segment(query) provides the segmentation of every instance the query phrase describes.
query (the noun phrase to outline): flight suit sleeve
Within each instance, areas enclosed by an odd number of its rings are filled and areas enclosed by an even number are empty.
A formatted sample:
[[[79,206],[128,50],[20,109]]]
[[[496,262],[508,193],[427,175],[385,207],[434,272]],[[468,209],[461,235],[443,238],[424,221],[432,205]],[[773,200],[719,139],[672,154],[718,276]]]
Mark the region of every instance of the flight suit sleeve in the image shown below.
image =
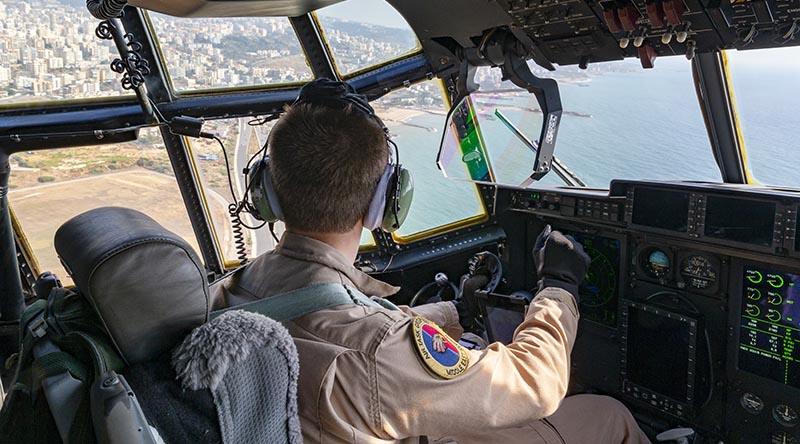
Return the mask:
[[[227,302],[226,291],[227,290],[226,285],[229,283],[227,278],[222,281],[215,284],[209,287],[209,291],[210,307],[211,311],[219,310],[228,306]]]
[[[450,302],[437,302],[439,303],[428,304],[417,306],[412,308],[408,306],[399,306],[400,310],[411,316],[422,316],[438,325],[450,336],[455,340],[459,340],[463,333],[463,327],[460,325],[458,312],[454,304]]]
[[[529,308],[524,321],[515,332],[514,341],[507,346],[495,342],[483,351],[468,351],[470,360],[469,368],[464,374],[453,379],[444,379],[429,370],[416,349],[413,339],[412,318],[397,322],[385,337],[376,353],[379,401],[382,425],[387,434],[398,439],[416,436],[446,437],[482,434],[496,430],[519,427],[550,415],[557,409],[566,393],[569,377],[571,351],[577,331],[578,316],[576,303],[569,293],[557,288],[548,288],[539,292]]]

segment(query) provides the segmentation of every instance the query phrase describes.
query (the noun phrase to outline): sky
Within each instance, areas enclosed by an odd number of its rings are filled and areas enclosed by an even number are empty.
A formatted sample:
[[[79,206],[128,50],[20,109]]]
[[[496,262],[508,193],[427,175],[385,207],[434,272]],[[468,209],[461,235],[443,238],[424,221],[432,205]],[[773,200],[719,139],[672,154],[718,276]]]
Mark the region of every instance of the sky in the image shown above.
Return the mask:
[[[396,28],[409,28],[402,16],[384,0],[348,0],[318,11],[317,14],[341,19],[366,23]]]
[[[763,68],[795,69],[800,76],[800,47],[796,47],[774,48],[757,50],[727,51],[729,61],[733,64],[740,64],[756,65]]]

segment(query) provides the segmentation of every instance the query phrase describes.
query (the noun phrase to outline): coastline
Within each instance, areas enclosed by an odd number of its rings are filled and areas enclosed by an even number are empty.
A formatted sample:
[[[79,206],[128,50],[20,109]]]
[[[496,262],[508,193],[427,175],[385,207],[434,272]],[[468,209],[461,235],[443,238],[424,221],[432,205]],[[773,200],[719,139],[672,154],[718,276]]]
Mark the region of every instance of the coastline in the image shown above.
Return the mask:
[[[439,109],[428,109],[424,108],[420,109],[395,107],[387,107],[375,106],[376,115],[382,119],[389,127],[400,125],[421,128],[431,132],[438,132],[442,128],[427,126],[412,122],[415,117],[428,114],[445,117],[446,112]]]
[[[376,115],[386,122],[394,122],[403,123],[415,117],[424,113],[422,110],[409,108],[389,107],[385,107],[375,106],[375,111]]]

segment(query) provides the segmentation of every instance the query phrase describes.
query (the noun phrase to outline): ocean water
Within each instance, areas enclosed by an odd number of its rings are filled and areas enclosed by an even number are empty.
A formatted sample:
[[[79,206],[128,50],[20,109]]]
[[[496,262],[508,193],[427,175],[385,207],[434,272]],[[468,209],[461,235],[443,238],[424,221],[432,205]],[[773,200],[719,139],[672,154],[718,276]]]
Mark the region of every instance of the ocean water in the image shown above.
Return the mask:
[[[397,125],[391,128],[392,133],[396,135],[393,140],[398,144],[401,164],[412,172],[415,185],[413,202],[407,221],[398,232],[401,236],[413,234],[482,213],[482,206],[475,187],[470,183],[445,178],[435,164],[445,122],[445,116],[424,113],[409,120],[415,126]],[[436,128],[435,133],[425,128]]]
[[[590,187],[607,188],[612,179],[686,180],[719,182],[721,178],[713,156],[696,97],[689,65],[684,59],[662,60],[655,70],[634,70],[630,72],[604,72],[593,76],[589,83],[562,83],[560,90],[565,112],[557,139],[556,156]],[[764,69],[760,66],[737,63],[731,67],[739,113],[750,167],[756,179],[761,183],[787,187],[800,187],[800,176],[797,172],[800,159],[800,114],[797,103],[800,93],[800,73]],[[437,128],[436,133],[414,126],[399,125],[392,128],[401,151],[401,162],[413,172],[417,186],[408,225],[403,227],[400,234],[409,234],[476,214],[481,210],[473,187],[461,181],[444,178],[435,163],[444,125],[444,116],[425,114],[408,120],[414,125]],[[533,154],[516,141],[510,132],[496,129],[484,132],[492,163],[500,182],[518,185],[532,170]],[[537,139],[541,125],[541,115],[523,109],[536,106],[535,102],[503,99],[494,103],[510,105],[501,112],[531,139]],[[553,172],[540,183],[551,185],[563,184]],[[485,110],[493,112],[496,107],[491,103]]]
[[[800,64],[794,70],[761,68],[748,65],[732,65],[734,89],[748,163],[755,180],[763,184],[786,187],[800,188],[800,103]],[[800,48],[795,48],[795,57],[800,58]],[[752,85],[761,85],[753,89]]]

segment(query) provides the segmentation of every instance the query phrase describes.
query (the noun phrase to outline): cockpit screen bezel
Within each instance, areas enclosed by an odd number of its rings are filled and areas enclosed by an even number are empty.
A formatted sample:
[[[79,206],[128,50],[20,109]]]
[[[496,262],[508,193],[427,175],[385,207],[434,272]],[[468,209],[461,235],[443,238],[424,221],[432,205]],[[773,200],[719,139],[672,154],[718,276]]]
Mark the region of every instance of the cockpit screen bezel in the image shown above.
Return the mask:
[[[777,202],[766,200],[745,198],[716,194],[708,194],[705,198],[705,212],[703,222],[703,237],[736,244],[753,245],[764,248],[772,248],[775,241],[774,237],[776,217],[778,206]],[[751,237],[744,237],[735,230],[750,230]],[[730,226],[734,221],[743,225],[736,227]],[[767,220],[759,220],[754,216],[762,216]]]
[[[621,359],[622,392],[634,399],[648,403],[663,411],[679,417],[685,418],[693,414],[696,402],[695,395],[697,368],[697,347],[698,333],[702,328],[700,319],[652,305],[623,299],[621,315],[621,338],[622,342]],[[680,326],[685,329],[687,342],[685,350],[686,368],[685,381],[685,396],[678,397],[671,394],[663,393],[646,381],[638,381],[630,374],[628,353],[632,351],[632,330],[631,310],[635,310],[657,318],[661,318]],[[668,350],[660,350],[660,352],[667,354]]]
[[[641,227],[651,231],[669,234],[687,234],[690,230],[689,212],[691,200],[690,193],[684,190],[642,186],[636,186],[629,191],[628,200],[629,213],[626,218],[632,227]]]

